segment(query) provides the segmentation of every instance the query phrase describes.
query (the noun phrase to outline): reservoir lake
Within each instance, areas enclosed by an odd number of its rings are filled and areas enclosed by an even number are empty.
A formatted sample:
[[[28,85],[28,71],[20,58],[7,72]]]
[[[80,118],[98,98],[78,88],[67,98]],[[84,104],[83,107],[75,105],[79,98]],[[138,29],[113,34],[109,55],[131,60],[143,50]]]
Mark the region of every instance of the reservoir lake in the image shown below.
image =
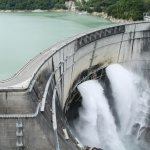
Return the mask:
[[[111,20],[104,19],[97,15],[92,15],[78,14],[71,12],[55,12],[43,12],[37,13],[39,12],[5,13],[0,13],[0,80],[3,80],[9,78],[15,74],[20,69],[31,59],[37,55],[44,50],[48,48],[58,42],[68,37],[87,31],[93,28],[101,27],[112,24]]]

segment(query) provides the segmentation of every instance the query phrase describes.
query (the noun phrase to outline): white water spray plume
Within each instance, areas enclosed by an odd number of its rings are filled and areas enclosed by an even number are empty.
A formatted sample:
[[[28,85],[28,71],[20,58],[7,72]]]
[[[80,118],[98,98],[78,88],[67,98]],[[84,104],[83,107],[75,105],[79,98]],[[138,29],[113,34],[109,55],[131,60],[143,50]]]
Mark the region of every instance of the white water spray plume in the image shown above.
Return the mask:
[[[137,91],[133,81],[133,75],[128,71],[120,65],[118,64],[114,64],[109,66],[106,68],[106,73],[108,77],[111,84],[112,91],[115,102],[115,104],[119,118],[121,127],[120,132],[121,130],[121,134],[123,134],[126,132],[126,128],[130,118],[132,111],[131,109],[132,105],[137,98]]]
[[[82,105],[79,109],[79,117],[73,121],[73,124],[75,132],[83,144],[86,145],[104,149],[105,150],[145,150],[149,149],[141,141],[141,136],[150,123],[146,120],[149,113],[150,104],[149,102],[150,96],[150,92],[148,92],[149,88],[147,82],[137,75],[132,73],[118,64],[114,64],[106,67],[106,73],[110,83],[113,99],[106,99],[103,88],[97,80],[93,80],[87,81],[79,85],[78,89],[81,94],[82,98]],[[119,120],[120,126],[118,126],[115,122],[116,117],[110,109],[111,107],[115,107],[116,112]],[[108,101],[114,101],[114,106],[109,106]],[[135,136],[135,139],[132,138]]]
[[[78,86],[78,90],[79,90],[82,96],[82,106],[79,111],[79,117],[78,119],[74,121],[75,129],[76,132],[83,144],[86,145],[93,146],[101,148],[105,150],[125,150],[125,149],[122,143],[119,139],[114,121],[114,119],[110,111],[108,103],[104,95],[102,86],[100,85],[98,81],[94,80],[90,80],[83,83]]]

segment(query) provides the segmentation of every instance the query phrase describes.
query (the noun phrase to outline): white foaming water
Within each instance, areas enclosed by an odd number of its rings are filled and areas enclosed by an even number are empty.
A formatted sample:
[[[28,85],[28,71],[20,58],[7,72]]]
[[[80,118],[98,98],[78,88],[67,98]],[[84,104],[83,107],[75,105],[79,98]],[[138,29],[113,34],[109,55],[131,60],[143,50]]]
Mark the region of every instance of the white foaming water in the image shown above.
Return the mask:
[[[129,121],[131,116],[132,111],[132,105],[133,105],[135,100],[137,100],[137,95],[138,95],[133,79],[133,74],[128,71],[120,65],[118,64],[112,64],[114,65],[109,65],[106,69],[106,73],[108,77],[111,84],[112,93],[114,98],[116,108],[120,122],[121,127],[120,130],[120,131],[123,136],[126,132]]]
[[[147,103],[149,99],[149,92],[146,91],[149,89],[147,82],[137,75],[130,72],[118,64],[114,64],[109,66],[106,68],[106,73],[108,77],[111,84],[112,93],[114,98],[116,108],[119,118],[121,126],[120,131],[121,136],[129,135],[133,135],[132,130],[137,130],[136,133],[140,131],[137,131],[141,128],[143,127],[147,127],[146,121],[147,114],[149,110],[149,105],[148,107]],[[134,129],[133,126],[137,126],[136,125],[140,127],[138,129]],[[138,139],[138,135],[136,135],[137,137]]]
[[[114,119],[109,108],[109,106],[107,100],[104,95],[102,86],[101,86],[99,82],[95,80],[91,80],[83,83],[78,86],[78,90],[79,90],[82,96],[82,106],[79,111],[79,117],[78,119],[74,121],[74,127],[77,134],[84,145],[86,145],[98,147],[102,148],[105,150],[125,150],[124,146],[119,138],[117,133],[116,128],[114,121]]]
[[[149,146],[145,146],[142,142],[141,136],[144,131],[150,124],[147,120],[148,115],[150,114],[149,109],[150,111],[150,95],[148,83],[139,76],[132,73],[124,68],[118,64],[109,65],[106,69],[106,73],[108,78],[110,82],[114,104],[113,104],[116,110],[117,115],[119,120],[120,126],[116,125],[114,121],[114,117],[111,112],[109,107],[108,101],[104,95],[103,89],[99,82],[95,80],[86,81],[78,86],[78,90],[80,91],[82,98],[82,106],[79,110],[79,117],[73,121],[75,131],[80,139],[84,145],[99,147],[105,150],[144,150],[148,149],[149,150]]]

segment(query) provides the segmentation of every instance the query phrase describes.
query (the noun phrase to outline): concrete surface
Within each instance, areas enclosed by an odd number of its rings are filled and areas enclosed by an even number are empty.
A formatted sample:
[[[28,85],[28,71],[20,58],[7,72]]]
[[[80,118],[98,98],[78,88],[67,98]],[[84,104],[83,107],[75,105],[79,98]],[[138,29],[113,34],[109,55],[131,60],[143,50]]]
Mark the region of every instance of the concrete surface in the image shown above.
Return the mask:
[[[101,29],[96,29],[67,39],[44,51],[36,57],[34,58],[26,65],[13,77],[7,80],[0,82],[0,134],[1,132],[0,141],[0,149],[5,150],[13,149],[36,150],[50,150],[54,149],[69,150],[79,149],[80,144],[76,137],[74,136],[67,123],[65,116],[75,95],[75,89],[78,84],[83,81],[91,78],[95,78],[98,76],[103,76],[104,68],[111,63],[119,63],[123,64],[127,67],[131,67],[135,70],[142,71],[144,76],[149,79],[150,61],[150,51],[149,47],[150,41],[150,22],[136,22],[131,24],[116,25]],[[38,105],[40,104],[43,99],[43,95],[46,91],[46,96],[44,108],[44,111],[40,112],[40,108],[37,114],[35,113]],[[65,140],[63,129],[67,129],[69,140]],[[45,90],[46,84],[49,78],[53,74],[47,91]],[[24,127],[17,127],[17,124],[22,124]],[[53,95],[54,89],[56,90],[56,95]],[[17,134],[22,133],[24,134]]]

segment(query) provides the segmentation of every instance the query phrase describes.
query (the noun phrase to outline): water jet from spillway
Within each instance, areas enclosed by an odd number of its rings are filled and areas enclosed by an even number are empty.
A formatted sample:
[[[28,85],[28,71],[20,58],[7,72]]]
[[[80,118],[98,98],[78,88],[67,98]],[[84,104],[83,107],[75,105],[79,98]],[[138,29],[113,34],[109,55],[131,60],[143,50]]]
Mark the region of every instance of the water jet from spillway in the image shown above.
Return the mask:
[[[110,83],[110,87],[112,91],[113,100],[106,98],[107,96],[103,93],[105,93],[99,81],[95,80],[90,80],[83,83],[78,86],[78,89],[81,94],[82,98],[82,105],[79,109],[79,117],[73,121],[73,128],[76,134],[84,145],[94,146],[107,150],[146,150],[147,147],[142,137],[146,128],[148,124],[147,120],[149,112],[149,106],[148,104],[150,96],[149,91],[148,93],[149,88],[147,82],[139,76],[124,68],[118,64],[109,65],[106,69],[106,74],[108,78]],[[115,107],[116,112],[119,120],[120,126],[115,122],[116,117],[111,110],[111,107]],[[114,101],[114,106],[110,105],[109,101]]]
[[[79,113],[79,117],[78,119],[74,121],[75,130],[84,145],[88,145],[98,147],[109,150],[116,150],[116,148],[121,150],[125,150],[125,149],[117,134],[116,127],[114,121],[114,119],[110,111],[108,103],[104,95],[102,86],[100,85],[98,81],[94,80],[89,81],[85,82],[84,83],[78,86],[78,88],[83,98],[82,103],[82,108],[80,108]]]

